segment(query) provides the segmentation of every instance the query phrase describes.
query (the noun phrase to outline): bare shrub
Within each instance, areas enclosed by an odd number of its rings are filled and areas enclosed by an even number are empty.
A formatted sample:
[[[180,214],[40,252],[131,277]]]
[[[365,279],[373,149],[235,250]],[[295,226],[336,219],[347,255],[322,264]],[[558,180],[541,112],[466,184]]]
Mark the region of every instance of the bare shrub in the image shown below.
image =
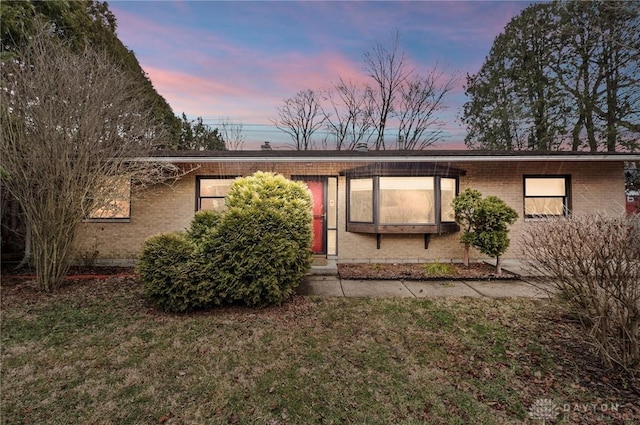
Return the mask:
[[[69,40],[60,40],[52,27],[45,26],[41,32],[30,37],[28,43],[16,50],[15,57],[3,58],[0,65],[0,165],[3,190],[7,190],[21,206],[32,238],[33,260],[36,269],[38,286],[41,290],[52,291],[60,285],[70,263],[76,232],[80,223],[93,211],[100,209],[105,213],[115,205],[112,201],[121,191],[115,181],[123,178],[130,181],[132,191],[163,181],[175,171],[176,166],[131,159],[143,157],[165,141],[162,127],[145,105],[140,86],[110,60],[105,53],[93,50],[89,45],[72,51]]]
[[[603,362],[607,367],[620,366],[637,374],[640,367],[640,215],[610,217],[594,214],[560,219],[546,219],[528,223],[523,238],[526,255],[530,258],[530,267],[549,277],[561,296],[572,308],[589,330],[589,335]]]

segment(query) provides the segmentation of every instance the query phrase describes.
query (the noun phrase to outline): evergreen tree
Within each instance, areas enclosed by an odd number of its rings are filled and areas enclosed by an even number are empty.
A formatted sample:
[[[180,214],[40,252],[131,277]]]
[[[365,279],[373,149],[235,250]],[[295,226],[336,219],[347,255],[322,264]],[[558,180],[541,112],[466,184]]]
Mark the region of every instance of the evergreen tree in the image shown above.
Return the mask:
[[[226,144],[217,128],[213,129],[204,123],[202,117],[198,117],[194,120],[189,120],[183,112],[181,119],[181,133],[177,145],[171,147],[172,149],[181,150],[226,150]]]
[[[637,149],[640,130],[640,2],[574,1],[555,1],[550,3],[534,4],[512,19],[495,41],[479,73],[467,76],[466,93],[470,100],[463,107],[462,120],[468,127],[467,146],[473,148],[507,150],[520,149],[537,150],[582,149],[611,151]]]
[[[42,30],[43,25],[49,24],[59,37],[68,42],[73,50],[82,50],[89,44],[93,50],[105,52],[112,61],[132,76],[140,87],[146,105],[157,119],[161,119],[168,140],[178,140],[180,132],[180,121],[164,98],[158,94],[132,51],[128,49],[117,37],[117,22],[107,3],[95,0],[21,1],[0,1],[0,16],[2,16],[0,51],[3,58],[11,58],[29,37]]]

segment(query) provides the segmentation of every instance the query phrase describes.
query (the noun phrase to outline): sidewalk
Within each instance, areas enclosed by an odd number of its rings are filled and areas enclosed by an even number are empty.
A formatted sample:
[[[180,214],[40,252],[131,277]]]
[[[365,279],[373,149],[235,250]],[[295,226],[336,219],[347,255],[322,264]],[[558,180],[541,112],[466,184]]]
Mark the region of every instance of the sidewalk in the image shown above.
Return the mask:
[[[531,276],[528,269],[520,262],[516,260],[508,260],[503,265],[503,269],[522,277],[522,280],[498,280],[484,281],[462,280],[415,281],[395,280],[359,280],[341,279],[338,275],[335,263],[313,268],[310,274],[306,276],[298,289],[298,294],[303,295],[333,297],[370,297],[374,298],[387,297],[421,298],[440,297],[472,297],[503,298],[520,297],[542,299],[549,299],[551,287],[545,288],[527,282],[526,278]]]

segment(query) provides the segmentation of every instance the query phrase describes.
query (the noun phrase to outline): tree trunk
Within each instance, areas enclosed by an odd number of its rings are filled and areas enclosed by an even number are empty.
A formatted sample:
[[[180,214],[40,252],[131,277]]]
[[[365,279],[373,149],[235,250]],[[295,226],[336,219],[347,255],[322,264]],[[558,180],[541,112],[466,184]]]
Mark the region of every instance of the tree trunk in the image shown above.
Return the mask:
[[[72,251],[75,231],[75,226],[61,226],[39,229],[34,226],[32,229],[33,245],[33,260],[35,265],[38,288],[43,291],[50,292],[58,288],[61,284],[63,279],[69,268],[69,264]]]
[[[19,270],[24,267],[28,265],[31,260],[32,255],[31,243],[32,239],[31,224],[26,220],[25,227],[24,255],[22,259],[19,264],[15,268],[15,270]]]
[[[598,144],[595,133],[595,125],[593,119],[592,113],[591,106],[588,106],[586,113],[586,127],[585,127],[587,135],[587,139],[589,147],[591,152],[597,152],[598,148]],[[588,103],[590,104],[590,100]]]
[[[496,273],[498,277],[502,277],[501,258],[502,257],[498,256],[496,258]]]
[[[578,120],[575,124],[572,131],[572,151],[578,151],[582,142],[581,143],[580,137],[580,133],[582,129],[584,118],[584,116],[582,112],[581,112]]]
[[[468,268],[469,266],[469,256],[470,246],[469,244],[465,244],[464,247],[464,251],[463,262],[464,266]]]

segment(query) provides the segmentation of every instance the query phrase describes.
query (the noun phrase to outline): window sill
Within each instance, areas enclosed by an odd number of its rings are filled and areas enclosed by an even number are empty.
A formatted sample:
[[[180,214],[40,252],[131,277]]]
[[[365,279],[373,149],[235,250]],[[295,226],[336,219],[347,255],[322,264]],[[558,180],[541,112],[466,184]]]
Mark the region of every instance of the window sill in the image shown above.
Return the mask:
[[[543,216],[533,216],[529,217],[525,216],[524,219],[525,222],[538,222],[547,221],[551,220],[564,219],[568,217],[567,215],[547,215]]]
[[[454,233],[459,231],[459,226],[455,223],[427,224],[388,225],[384,224],[364,223],[347,223],[347,231],[355,233],[380,234],[437,234]]]
[[[85,219],[84,218],[83,223],[130,223],[132,219],[128,218],[91,218],[89,219]]]

